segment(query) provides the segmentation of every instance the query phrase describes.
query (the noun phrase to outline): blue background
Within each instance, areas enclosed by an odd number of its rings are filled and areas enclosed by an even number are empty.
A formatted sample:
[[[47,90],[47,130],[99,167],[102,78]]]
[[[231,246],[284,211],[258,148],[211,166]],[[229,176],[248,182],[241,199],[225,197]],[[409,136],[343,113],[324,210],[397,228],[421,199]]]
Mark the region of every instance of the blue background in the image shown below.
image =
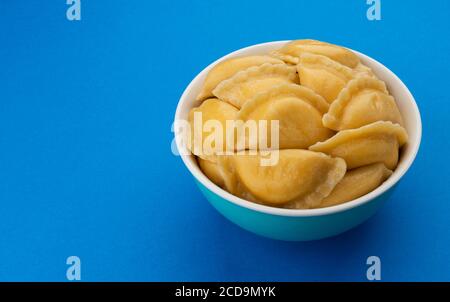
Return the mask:
[[[450,110],[448,85],[450,70],[449,1],[402,1],[382,0],[382,22],[369,22],[366,18],[366,0],[224,1],[112,1],[82,0],[82,21],[67,21],[65,0],[36,1],[0,1],[0,280],[66,281],[66,258],[71,255],[80,256],[82,263],[82,281],[155,281],[348,280],[365,281],[367,256],[376,255],[382,259],[382,280],[450,281],[450,208],[449,161],[446,154],[449,149],[448,117]],[[295,38],[314,38],[344,45],[366,53],[388,66],[409,86],[420,107],[424,125],[422,146],[416,161],[386,206],[365,224],[338,237],[315,242],[299,243],[280,242],[262,238],[242,230],[219,215],[203,198],[181,160],[171,153],[171,124],[179,97],[192,78],[212,61],[234,50],[257,43]]]

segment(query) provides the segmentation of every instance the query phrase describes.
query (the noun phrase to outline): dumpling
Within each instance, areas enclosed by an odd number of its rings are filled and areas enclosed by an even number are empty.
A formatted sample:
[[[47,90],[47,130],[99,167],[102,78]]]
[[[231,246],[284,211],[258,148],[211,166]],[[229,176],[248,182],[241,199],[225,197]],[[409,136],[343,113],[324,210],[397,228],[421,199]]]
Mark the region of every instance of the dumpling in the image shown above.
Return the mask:
[[[197,157],[198,163],[200,168],[205,175],[214,183],[220,187],[235,195],[245,199],[256,203],[260,203],[254,196],[243,187],[241,183],[237,181],[237,178],[234,167],[231,162],[232,155],[226,155],[222,156],[218,156],[212,157],[207,160]]]
[[[353,71],[357,73],[359,77],[370,77],[377,78],[375,74],[373,72],[371,68],[367,66],[362,63],[359,63],[354,69],[353,67]]]
[[[300,56],[306,53],[321,55],[325,56],[331,59],[351,68],[355,68],[360,61],[357,55],[348,49],[335,45],[324,42],[313,40],[296,40],[288,43],[280,49],[272,52],[271,55],[284,61],[291,64],[298,64]]]
[[[317,206],[325,196],[328,196],[338,182],[343,178],[346,171],[346,166],[345,161],[339,158],[333,158],[321,153],[297,149],[278,150],[278,161],[275,165],[269,166],[261,165],[261,154],[252,155],[247,153],[239,153],[233,156],[228,157],[224,164],[233,166],[227,170],[235,172],[234,184],[228,187],[233,194],[239,194],[236,188],[243,189],[259,202],[269,205],[293,208],[309,208]]]
[[[257,94],[277,85],[284,83],[298,83],[298,78],[295,67],[284,64],[264,64],[260,66],[251,67],[243,71],[239,72],[229,79],[223,81],[213,90],[213,94],[220,99],[229,103],[240,109],[243,104]]]
[[[236,171],[236,167],[234,163],[234,159],[239,153],[234,153],[234,155],[218,156],[217,159],[218,160],[217,167],[219,168],[223,181],[224,186],[223,188],[232,194],[239,197],[256,203],[260,203],[265,204],[261,202],[247,190],[239,180]]]
[[[261,65],[265,63],[278,64],[282,64],[284,61],[265,55],[255,55],[253,56],[237,57],[223,61],[214,66],[209,72],[205,79],[203,87],[200,93],[196,99],[200,101],[213,96],[212,90],[221,82],[231,77],[238,72],[246,69],[253,66],[257,66]]]
[[[374,123],[355,129],[341,131],[326,141],[317,143],[309,147],[309,150],[329,154],[330,156],[343,158],[346,162],[348,169],[351,169],[379,162],[384,163],[387,168],[391,170],[395,169],[398,161],[399,147],[403,146],[408,141],[408,136],[406,130],[398,124],[394,124],[391,122],[379,121]]]
[[[331,105],[328,113],[323,116],[323,125],[329,128],[337,131],[347,129],[357,128],[378,121],[390,121],[398,124],[403,125],[402,117],[398,109],[395,101],[393,97],[389,95],[385,83],[374,78],[360,78],[350,81],[347,85],[341,92],[336,100]]]
[[[348,67],[321,55],[304,54],[300,57],[300,61],[297,67],[301,84],[311,89],[326,99],[330,104],[334,101],[347,83],[358,75],[358,73]]]
[[[190,148],[193,154],[205,159],[214,160],[212,159],[219,151],[225,151],[227,146],[226,141],[227,134],[226,131],[226,120],[235,120],[238,110],[228,103],[215,99],[207,99],[198,107],[194,108],[190,111],[188,119],[191,126],[191,144]],[[210,131],[204,131],[208,121],[213,125]],[[214,138],[221,137],[221,143]],[[198,114],[201,113],[201,120]]]
[[[325,197],[320,204],[320,207],[327,207],[336,205],[356,199],[372,191],[383,183],[393,172],[385,167],[383,163],[377,163],[348,171],[340,182],[336,186],[329,196]]]
[[[221,187],[225,187],[224,177],[223,176],[219,166],[218,163],[210,160],[206,160],[199,157],[197,158],[199,166],[202,171],[212,182]]]
[[[262,120],[267,121],[267,133],[256,133],[255,142],[259,139],[264,139],[264,146],[268,147],[273,146],[271,139],[271,128],[270,123],[274,120],[279,121],[279,149],[298,149],[307,148],[316,142],[326,140],[335,133],[322,125],[322,116],[328,109],[329,105],[323,98],[308,88],[293,84],[281,84],[258,95],[245,103],[242,107],[237,116],[237,120],[248,121],[258,121]],[[238,133],[247,135],[247,146],[250,139],[247,131],[242,130]]]

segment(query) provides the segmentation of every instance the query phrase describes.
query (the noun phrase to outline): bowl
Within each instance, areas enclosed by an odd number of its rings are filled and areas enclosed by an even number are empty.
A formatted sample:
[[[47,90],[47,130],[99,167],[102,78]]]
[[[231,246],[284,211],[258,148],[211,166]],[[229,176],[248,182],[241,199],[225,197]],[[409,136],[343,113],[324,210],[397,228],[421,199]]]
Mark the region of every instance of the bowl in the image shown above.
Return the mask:
[[[404,119],[404,124],[409,136],[409,141],[401,150],[398,166],[390,177],[383,184],[373,191],[357,199],[335,206],[317,209],[285,209],[256,204],[233,195],[216,185],[207,178],[200,169],[193,155],[187,154],[180,154],[183,162],[194,178],[200,190],[213,207],[229,220],[246,230],[262,236],[280,240],[295,241],[301,241],[316,240],[337,235],[355,227],[371,217],[386,202],[400,180],[411,166],[419,149],[421,138],[422,129],[420,113],[413,96],[403,82],[389,69],[377,61],[359,52],[352,50],[357,54],[363,63],[370,67],[379,78],[385,81],[390,93],[395,97],[399,109]],[[264,54],[279,48],[288,41],[277,41],[266,43],[258,44],[235,51],[215,61],[199,73],[186,88],[179,101],[175,115],[175,120],[187,120],[190,109],[199,105],[195,99],[203,84],[204,79],[213,66],[222,61],[238,56]],[[177,132],[175,136],[178,150],[182,148]]]

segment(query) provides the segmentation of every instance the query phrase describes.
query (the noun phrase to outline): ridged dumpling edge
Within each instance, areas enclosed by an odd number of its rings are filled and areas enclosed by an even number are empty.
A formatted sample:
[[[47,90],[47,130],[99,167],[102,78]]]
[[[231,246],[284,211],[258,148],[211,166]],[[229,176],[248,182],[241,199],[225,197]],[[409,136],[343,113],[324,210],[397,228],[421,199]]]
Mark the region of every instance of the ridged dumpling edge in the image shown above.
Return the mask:
[[[329,139],[323,142],[319,142],[309,147],[309,150],[319,152],[323,152],[322,149],[329,147],[333,144],[339,144],[344,142],[349,139],[351,139],[354,135],[358,135],[367,131],[374,133],[391,133],[395,134],[400,147],[407,143],[408,139],[408,135],[405,129],[401,125],[393,123],[389,121],[379,121],[354,129],[349,129],[340,131],[335,135]]]
[[[239,107],[240,101],[230,96],[229,95],[228,91],[232,89],[233,86],[238,85],[256,77],[262,75],[272,76],[274,75],[284,77],[289,81],[294,82],[298,81],[298,77],[296,71],[295,66],[289,66],[285,64],[274,64],[266,63],[259,66],[254,66],[247,69],[241,71],[237,73],[232,77],[219,83],[213,91],[213,93],[216,97],[220,99],[228,102],[235,106]]]
[[[335,74],[337,74],[345,76],[347,80],[353,79],[357,73],[354,70],[347,66],[326,56],[317,54],[305,53],[300,56],[299,61],[297,65],[297,69],[300,74],[301,68],[306,68],[308,67],[313,68],[320,64],[322,68],[326,68],[327,70],[331,71]]]
[[[237,115],[238,119],[246,120],[246,118],[257,106],[269,101],[275,99],[286,97],[295,97],[300,99],[313,107],[319,111],[322,115],[328,112],[329,106],[328,102],[322,97],[309,88],[300,85],[294,84],[289,84],[285,83],[274,87],[268,90],[257,95],[252,99],[248,101],[244,104],[240,110]]]
[[[306,53],[325,55],[331,59],[351,68],[355,68],[360,62],[359,58],[354,52],[349,49],[342,46],[330,43],[312,39],[302,39],[298,40],[294,40],[290,41],[285,44],[280,48],[271,52],[272,53],[269,54],[286,62],[294,65],[298,64],[300,55]],[[328,47],[334,49],[335,51],[330,53],[322,48]],[[318,49],[313,49],[314,47],[318,47]]]
[[[379,91],[386,94],[389,94],[385,83],[382,81],[375,78],[367,77],[359,77],[361,78],[356,78],[348,82],[346,86],[342,89],[337,98],[330,106],[328,111],[323,117],[323,123],[325,127],[338,131],[339,130],[345,130],[340,128],[340,120],[345,110],[346,106],[358,92],[362,89],[367,89],[367,88]]]
[[[342,180],[345,175],[347,168],[345,160],[341,158],[337,157],[332,157],[324,153],[318,152],[314,152],[321,156],[325,157],[334,161],[335,163],[333,168],[329,170],[326,177],[318,187],[313,192],[301,199],[292,201],[283,207],[293,209],[310,208],[314,208],[318,206],[322,200],[328,196],[333,190],[338,183]]]
[[[195,99],[198,101],[202,101],[206,99],[214,96],[212,92],[217,85],[222,81],[231,77],[238,72],[246,69],[253,66],[259,66],[266,63],[275,64],[284,64],[284,61],[275,57],[265,54],[259,55],[239,56],[224,60],[220,62],[213,66],[206,76],[201,90]],[[238,65],[241,64],[238,70],[236,66],[230,70],[230,65]],[[226,74],[224,78],[224,73]]]

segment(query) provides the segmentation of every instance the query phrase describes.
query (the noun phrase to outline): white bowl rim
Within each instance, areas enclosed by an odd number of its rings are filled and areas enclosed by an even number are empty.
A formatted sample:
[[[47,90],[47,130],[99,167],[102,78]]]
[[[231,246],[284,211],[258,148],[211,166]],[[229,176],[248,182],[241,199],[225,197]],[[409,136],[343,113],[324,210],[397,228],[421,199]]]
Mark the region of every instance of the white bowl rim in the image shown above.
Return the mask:
[[[290,209],[273,207],[255,203],[238,197],[221,188],[215,184],[198,169],[194,169],[193,163],[187,159],[193,155],[180,154],[182,160],[195,179],[215,194],[221,197],[227,201],[239,206],[262,213],[279,216],[296,217],[308,217],[329,215],[334,214],[358,207],[371,201],[382,195],[396,184],[410,168],[418,152],[420,146],[422,134],[422,124],[419,109],[413,96],[407,87],[400,78],[387,67],[371,57],[349,48],[361,58],[371,61],[384,67],[386,72],[395,79],[406,93],[413,109],[417,122],[416,124],[417,136],[412,147],[412,151],[408,157],[403,160],[407,163],[401,167],[397,167],[394,172],[384,183],[374,190],[369,193],[351,201],[341,204],[329,207],[314,209]],[[290,40],[276,41],[257,44],[242,48],[232,52],[218,59],[210,64],[200,72],[197,75],[186,88],[181,96],[175,112],[175,120],[179,119],[182,104],[187,100],[186,96],[198,79],[205,71],[210,69],[219,62],[251,48],[274,44],[288,43]],[[176,140],[178,150],[182,149],[178,145],[178,140]]]

